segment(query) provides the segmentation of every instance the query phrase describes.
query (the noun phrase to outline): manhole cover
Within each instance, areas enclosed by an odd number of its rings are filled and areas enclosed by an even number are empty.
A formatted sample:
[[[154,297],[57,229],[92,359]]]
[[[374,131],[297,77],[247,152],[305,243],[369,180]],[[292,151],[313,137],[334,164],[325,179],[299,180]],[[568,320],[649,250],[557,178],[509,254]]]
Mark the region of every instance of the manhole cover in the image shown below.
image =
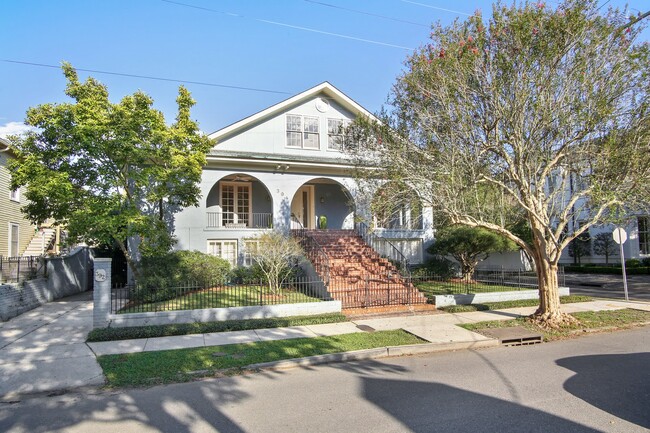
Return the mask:
[[[523,327],[518,326],[516,327],[485,329],[481,331],[486,335],[498,339],[502,345],[511,346],[528,345],[541,343],[543,340],[541,334],[535,333]]]

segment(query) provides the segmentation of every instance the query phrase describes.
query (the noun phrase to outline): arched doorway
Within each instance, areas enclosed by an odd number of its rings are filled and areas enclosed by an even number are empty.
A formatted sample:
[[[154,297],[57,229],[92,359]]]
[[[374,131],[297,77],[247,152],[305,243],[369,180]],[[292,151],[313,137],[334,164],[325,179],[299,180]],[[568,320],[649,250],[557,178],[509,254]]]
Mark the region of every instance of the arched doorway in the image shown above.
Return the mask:
[[[355,205],[349,190],[342,184],[332,179],[326,178],[317,178],[303,184],[294,195],[291,204],[291,228],[302,228],[313,229],[317,228],[338,229],[352,229],[354,225],[354,217]]]
[[[273,207],[272,197],[266,186],[252,175],[243,173],[235,173],[222,178],[214,184],[206,198],[207,228],[271,228],[273,221],[272,211]]]

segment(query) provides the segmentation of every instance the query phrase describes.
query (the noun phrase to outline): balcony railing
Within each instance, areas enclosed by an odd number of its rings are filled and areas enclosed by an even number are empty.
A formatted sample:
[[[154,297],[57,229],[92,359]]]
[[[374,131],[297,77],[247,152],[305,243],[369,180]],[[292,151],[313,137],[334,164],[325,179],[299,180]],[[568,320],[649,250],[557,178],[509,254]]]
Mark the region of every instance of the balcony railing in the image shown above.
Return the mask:
[[[206,226],[208,228],[272,228],[273,224],[272,213],[247,213],[225,212],[208,212]]]

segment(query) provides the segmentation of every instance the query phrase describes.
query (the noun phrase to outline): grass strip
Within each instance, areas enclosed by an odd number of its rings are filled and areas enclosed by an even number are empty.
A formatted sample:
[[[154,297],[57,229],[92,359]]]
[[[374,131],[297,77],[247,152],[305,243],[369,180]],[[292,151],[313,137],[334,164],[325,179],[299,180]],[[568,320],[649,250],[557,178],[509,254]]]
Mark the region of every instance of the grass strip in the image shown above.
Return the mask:
[[[233,331],[309,325],[344,322],[348,320],[343,314],[333,313],[310,316],[297,316],[281,318],[274,318],[239,320],[233,320],[214,322],[178,324],[121,328],[100,328],[92,330],[88,335],[87,342],[114,341],[128,339],[149,338],[169,336]]]
[[[539,306],[539,299],[526,299],[524,300],[520,300],[493,302],[480,304],[460,305],[453,305],[439,308],[437,309],[452,313],[494,310],[510,308]],[[560,297],[561,304],[585,302],[593,301],[593,298],[587,296],[571,295]]]
[[[325,337],[293,339],[186,349],[99,356],[98,361],[104,372],[109,387],[142,386],[189,381],[196,378],[213,376],[223,370],[228,374],[237,374],[245,367],[252,364],[318,355],[344,352],[364,349],[424,343],[420,338],[401,330],[394,331],[379,331],[372,333],[356,333]]]
[[[650,323],[650,312],[641,310],[631,309],[623,309],[619,310],[614,310],[581,312],[571,313],[581,323],[569,326],[565,326],[559,329],[548,329],[540,327],[523,317],[511,320],[479,322],[476,323],[457,325],[469,330],[480,333],[482,330],[508,327],[521,326],[534,332],[541,333],[546,341],[560,340],[570,338],[580,335],[586,332],[611,330],[616,329],[627,329],[639,325]]]
[[[535,289],[535,287],[529,287],[525,286],[489,284],[472,282],[473,283],[457,282],[433,281],[414,281],[413,283],[418,290],[431,299],[436,295],[463,294],[489,293],[496,292],[506,292],[528,290]]]

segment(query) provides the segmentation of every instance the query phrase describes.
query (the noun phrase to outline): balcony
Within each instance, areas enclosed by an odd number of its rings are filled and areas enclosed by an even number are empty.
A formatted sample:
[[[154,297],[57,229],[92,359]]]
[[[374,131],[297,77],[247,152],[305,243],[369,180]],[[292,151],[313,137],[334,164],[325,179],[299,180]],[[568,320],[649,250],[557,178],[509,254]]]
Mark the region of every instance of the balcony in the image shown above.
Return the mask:
[[[273,218],[271,213],[247,213],[225,212],[206,212],[207,217],[206,228],[211,229],[243,229],[248,228],[253,229],[272,228],[273,224]]]

